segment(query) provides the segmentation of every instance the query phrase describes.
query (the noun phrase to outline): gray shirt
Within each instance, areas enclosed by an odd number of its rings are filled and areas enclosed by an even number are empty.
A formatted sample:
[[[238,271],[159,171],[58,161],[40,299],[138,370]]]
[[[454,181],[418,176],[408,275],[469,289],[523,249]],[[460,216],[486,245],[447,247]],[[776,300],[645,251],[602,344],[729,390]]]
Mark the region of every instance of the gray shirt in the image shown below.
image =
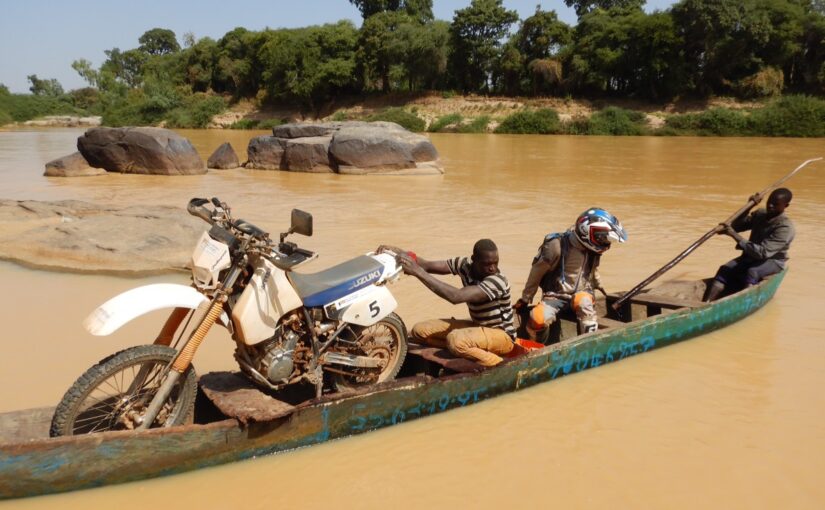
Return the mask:
[[[748,242],[739,243],[737,248],[743,250],[744,255],[752,259],[760,261],[775,259],[783,268],[788,258],[789,247],[795,236],[795,229],[790,219],[783,213],[769,219],[765,209],[760,209],[735,222],[731,226],[738,232],[751,230]]]

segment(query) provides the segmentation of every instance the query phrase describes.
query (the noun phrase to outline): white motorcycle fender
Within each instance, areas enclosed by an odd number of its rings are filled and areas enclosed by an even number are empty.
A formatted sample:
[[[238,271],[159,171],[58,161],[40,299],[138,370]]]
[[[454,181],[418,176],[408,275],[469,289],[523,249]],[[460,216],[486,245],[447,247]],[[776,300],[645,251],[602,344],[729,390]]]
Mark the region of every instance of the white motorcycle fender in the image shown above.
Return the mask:
[[[369,326],[376,323],[388,315],[396,309],[397,303],[394,297],[388,289],[384,286],[376,286],[368,292],[362,295],[345,310],[341,318],[345,322],[361,326]]]
[[[147,313],[165,308],[181,307],[195,309],[209,299],[192,287],[176,284],[153,284],[129,290],[114,297],[97,308],[84,320],[83,325],[88,332],[96,336],[107,336],[132,320]],[[223,313],[222,321],[226,324],[228,320]]]

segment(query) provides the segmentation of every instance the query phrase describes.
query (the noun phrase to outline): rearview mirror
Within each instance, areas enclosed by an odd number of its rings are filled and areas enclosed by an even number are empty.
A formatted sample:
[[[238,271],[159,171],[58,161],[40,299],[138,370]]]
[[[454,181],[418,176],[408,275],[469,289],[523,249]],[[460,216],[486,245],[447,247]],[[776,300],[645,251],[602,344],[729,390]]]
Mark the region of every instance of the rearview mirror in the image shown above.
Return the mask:
[[[307,236],[312,236],[313,232],[313,222],[311,214],[297,209],[293,209],[291,215],[291,227],[290,231]]]

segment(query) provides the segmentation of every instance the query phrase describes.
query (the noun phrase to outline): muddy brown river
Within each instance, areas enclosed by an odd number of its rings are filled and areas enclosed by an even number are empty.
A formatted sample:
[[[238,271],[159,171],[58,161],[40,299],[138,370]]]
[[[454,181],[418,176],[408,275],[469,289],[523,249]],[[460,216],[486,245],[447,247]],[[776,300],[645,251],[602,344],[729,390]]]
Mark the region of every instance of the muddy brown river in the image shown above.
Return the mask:
[[[749,318],[712,334],[444,414],[305,449],[159,479],[52,496],[0,503],[0,508],[135,509],[185,500],[188,508],[559,508],[825,508],[825,294],[821,287],[825,273],[825,163],[809,166],[787,184],[796,193],[788,212],[798,227],[788,275],[773,301]],[[626,290],[636,284],[742,205],[750,194],[774,182],[805,159],[825,155],[824,140],[740,138],[589,137],[432,134],[446,170],[445,176],[407,177],[340,176],[245,170],[217,171],[190,177],[123,176],[65,179],[42,177],[44,162],[73,152],[80,130],[0,131],[0,198],[45,200],[74,199],[126,206],[137,203],[185,205],[192,196],[218,196],[229,203],[237,215],[276,233],[285,229],[294,206],[314,214],[315,236],[294,239],[321,255],[306,271],[322,269],[391,242],[430,258],[468,255],[475,240],[489,236],[500,246],[501,268],[519,292],[537,246],[545,233],[567,229],[580,211],[595,204],[619,216],[629,234],[629,243],[612,248],[602,259],[602,277],[608,291]],[[108,338],[90,337],[79,324],[94,307],[121,291],[150,282],[186,282],[182,274],[137,279],[43,272],[1,262],[0,411],[55,404],[75,378],[98,359],[127,346],[151,341],[165,314],[151,313]],[[410,277],[391,287],[406,325],[434,316],[466,316],[466,309],[443,302]],[[663,280],[705,277],[735,254],[731,240],[718,236],[664,276]],[[194,361],[199,372],[233,368],[232,346],[225,332],[214,330]],[[204,159],[224,141],[230,141],[242,159],[251,132],[181,131],[194,142]]]

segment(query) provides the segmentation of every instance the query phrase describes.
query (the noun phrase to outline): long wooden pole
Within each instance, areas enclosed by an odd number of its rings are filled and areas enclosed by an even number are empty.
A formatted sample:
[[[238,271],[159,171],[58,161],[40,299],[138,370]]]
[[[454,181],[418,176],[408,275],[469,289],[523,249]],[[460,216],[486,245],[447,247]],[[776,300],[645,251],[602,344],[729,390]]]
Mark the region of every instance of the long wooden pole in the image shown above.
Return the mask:
[[[618,299],[612,306],[613,310],[618,310],[622,304],[637,294],[652,282],[676,265],[706,241],[720,232],[723,224],[729,224],[751,209],[762,200],[765,195],[785,182],[807,165],[813,162],[822,160],[824,158],[820,157],[811,159],[805,161],[788,174],[762,191],[750,197],[746,205],[739,209],[727,219],[706,233],[682,252],[654,273]]]

